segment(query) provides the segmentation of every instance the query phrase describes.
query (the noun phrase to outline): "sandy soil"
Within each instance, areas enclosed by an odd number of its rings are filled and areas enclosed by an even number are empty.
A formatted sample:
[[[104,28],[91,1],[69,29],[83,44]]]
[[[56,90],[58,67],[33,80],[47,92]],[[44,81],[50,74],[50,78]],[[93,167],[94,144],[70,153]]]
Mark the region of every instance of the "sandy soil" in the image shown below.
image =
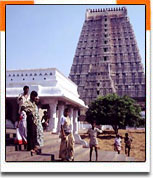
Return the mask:
[[[134,130],[119,130],[120,137],[121,135],[122,137],[122,148],[121,153],[124,154],[124,145],[125,147],[124,141],[124,137],[126,132],[128,132],[130,137],[133,139],[132,144],[130,156],[135,158],[138,161],[145,161],[145,130],[136,130],[132,129]],[[113,151],[114,149],[114,145],[113,147],[115,136],[114,131],[104,131],[103,133],[98,135],[99,149],[106,151]],[[87,133],[83,133],[79,135],[88,142],[89,142],[88,134]]]

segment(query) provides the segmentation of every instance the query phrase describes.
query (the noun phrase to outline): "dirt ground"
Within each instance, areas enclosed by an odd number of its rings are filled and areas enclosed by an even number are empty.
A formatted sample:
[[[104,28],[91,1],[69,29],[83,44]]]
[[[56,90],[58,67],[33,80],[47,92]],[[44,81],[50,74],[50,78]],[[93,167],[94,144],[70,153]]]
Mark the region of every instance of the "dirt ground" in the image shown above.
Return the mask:
[[[134,157],[136,161],[145,161],[145,131],[144,129],[140,130],[134,130],[129,129],[131,130],[119,130],[120,137],[121,135],[122,137],[122,147],[121,154],[125,154],[124,147],[125,149],[124,139],[126,131],[128,134],[129,132],[129,136],[132,137],[132,145],[130,155],[130,157]],[[109,151],[113,151],[114,149],[114,145],[113,147],[115,136],[114,131],[104,131],[103,133],[98,135],[98,139],[99,147],[100,150]],[[87,133],[83,133],[81,134],[80,134],[82,139],[85,139],[89,144],[89,138]]]

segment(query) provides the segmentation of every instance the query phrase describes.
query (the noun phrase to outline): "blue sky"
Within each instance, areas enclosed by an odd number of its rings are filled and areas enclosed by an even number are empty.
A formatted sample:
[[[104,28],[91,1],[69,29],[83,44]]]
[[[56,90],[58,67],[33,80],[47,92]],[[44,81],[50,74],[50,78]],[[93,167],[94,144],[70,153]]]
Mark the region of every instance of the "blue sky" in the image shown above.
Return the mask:
[[[8,5],[6,9],[6,69],[21,69],[42,68],[55,67],[59,69],[65,76],[69,75],[71,66],[73,62],[73,59],[85,17],[85,12],[87,8],[102,8],[117,7],[116,5],[50,5]],[[143,65],[145,65],[145,5],[126,5],[128,12],[128,16],[133,27],[134,32],[136,37],[137,43],[142,59]],[[118,6],[118,7],[122,7],[123,5]]]

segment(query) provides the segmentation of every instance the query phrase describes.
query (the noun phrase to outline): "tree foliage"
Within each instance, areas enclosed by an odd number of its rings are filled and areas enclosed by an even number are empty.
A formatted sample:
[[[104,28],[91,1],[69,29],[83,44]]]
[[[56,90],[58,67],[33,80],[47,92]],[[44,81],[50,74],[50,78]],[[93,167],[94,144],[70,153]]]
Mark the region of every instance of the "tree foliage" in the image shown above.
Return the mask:
[[[139,126],[139,125],[141,118],[140,113],[141,109],[139,105],[131,98],[127,96],[125,96],[121,97],[116,94],[107,94],[109,95],[99,97],[90,104],[87,112],[86,113],[86,120],[90,123],[94,122],[95,120],[98,125],[112,125],[112,126],[116,132],[118,132],[118,128],[124,128],[127,126],[135,127]]]

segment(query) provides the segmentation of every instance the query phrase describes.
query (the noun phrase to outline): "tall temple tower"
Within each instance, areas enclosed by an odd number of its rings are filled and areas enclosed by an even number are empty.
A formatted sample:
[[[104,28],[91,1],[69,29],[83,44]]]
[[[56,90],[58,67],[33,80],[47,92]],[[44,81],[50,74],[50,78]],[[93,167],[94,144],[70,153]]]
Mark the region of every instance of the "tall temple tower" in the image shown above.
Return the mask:
[[[120,8],[93,9],[86,9],[85,20],[75,54],[69,77],[73,81],[78,85],[78,91],[80,95],[81,99],[83,99],[87,105],[99,95],[105,95],[109,93],[116,93],[121,96],[127,95],[139,101],[141,100],[145,100],[145,77],[140,55],[137,45],[133,30],[128,17],[127,16],[127,9],[124,7]]]

